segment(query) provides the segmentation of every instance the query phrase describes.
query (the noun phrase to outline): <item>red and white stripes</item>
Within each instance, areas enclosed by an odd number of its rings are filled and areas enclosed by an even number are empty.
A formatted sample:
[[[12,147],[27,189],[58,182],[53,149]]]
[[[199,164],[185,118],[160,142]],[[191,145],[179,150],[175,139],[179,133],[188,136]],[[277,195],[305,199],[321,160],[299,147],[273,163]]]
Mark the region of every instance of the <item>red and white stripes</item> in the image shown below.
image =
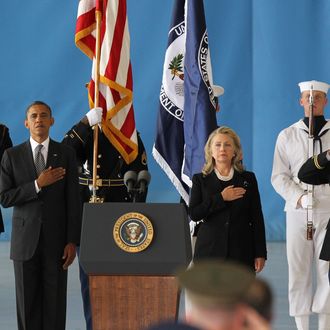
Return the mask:
[[[135,124],[133,104],[132,101],[133,97],[132,88],[133,90],[132,72],[130,58],[130,39],[128,25],[126,6],[126,0],[80,0],[78,10],[75,39],[76,45],[88,56],[93,60],[92,77],[89,87],[89,97],[90,107],[94,107],[95,75],[95,49],[96,41],[95,37],[96,21],[95,14],[98,10],[101,15],[101,33],[100,66],[99,105],[103,108],[104,114],[102,124],[102,129],[107,137],[118,150],[128,164],[136,158],[138,150],[137,143],[137,136]]]

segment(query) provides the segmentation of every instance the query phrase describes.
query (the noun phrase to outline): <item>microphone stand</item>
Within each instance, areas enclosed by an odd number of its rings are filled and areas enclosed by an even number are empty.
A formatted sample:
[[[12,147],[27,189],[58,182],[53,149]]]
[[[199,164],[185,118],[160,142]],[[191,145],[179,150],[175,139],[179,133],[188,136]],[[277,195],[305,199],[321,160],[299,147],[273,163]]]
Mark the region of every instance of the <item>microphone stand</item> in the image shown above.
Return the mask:
[[[137,193],[136,189],[132,189],[134,190],[131,192],[132,203],[136,203],[136,197]]]
[[[313,85],[311,85],[309,100],[309,124],[308,147],[308,154],[309,158],[314,156],[314,118],[313,109],[314,105],[313,92]],[[307,187],[307,231],[306,236],[307,240],[312,240],[313,238],[313,204],[314,186],[309,184]]]
[[[131,197],[132,201],[132,203],[136,203],[137,201],[137,196],[141,195],[143,193],[140,190],[140,188],[135,188],[131,189],[130,193],[129,193]]]

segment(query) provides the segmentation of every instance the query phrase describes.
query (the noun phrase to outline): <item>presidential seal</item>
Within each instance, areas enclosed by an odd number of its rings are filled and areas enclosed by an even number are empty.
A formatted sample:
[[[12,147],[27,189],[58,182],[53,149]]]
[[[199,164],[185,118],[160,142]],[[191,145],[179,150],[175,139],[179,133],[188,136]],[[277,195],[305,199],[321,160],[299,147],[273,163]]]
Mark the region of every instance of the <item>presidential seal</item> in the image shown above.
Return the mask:
[[[153,234],[154,232],[152,224],[147,217],[140,213],[135,212],[131,212],[123,215],[116,220],[113,230],[113,236],[115,241],[119,248],[125,251],[130,253],[134,253],[142,251],[146,249],[150,244],[153,238]]]

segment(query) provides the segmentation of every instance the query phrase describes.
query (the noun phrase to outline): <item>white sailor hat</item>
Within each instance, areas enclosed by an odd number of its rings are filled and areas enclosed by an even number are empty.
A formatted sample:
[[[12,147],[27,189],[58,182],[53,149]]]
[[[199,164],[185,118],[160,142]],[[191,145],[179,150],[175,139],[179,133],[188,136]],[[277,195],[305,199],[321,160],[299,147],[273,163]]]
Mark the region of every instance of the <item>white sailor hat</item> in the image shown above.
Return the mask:
[[[212,85],[212,87],[213,93],[215,97],[218,97],[224,94],[224,88],[222,86],[218,85]]]
[[[327,84],[327,83],[314,80],[310,81],[307,81],[301,82],[297,85],[300,87],[300,92],[309,91],[312,89],[315,91],[320,91],[325,93],[326,95],[327,93],[329,88],[329,84]]]

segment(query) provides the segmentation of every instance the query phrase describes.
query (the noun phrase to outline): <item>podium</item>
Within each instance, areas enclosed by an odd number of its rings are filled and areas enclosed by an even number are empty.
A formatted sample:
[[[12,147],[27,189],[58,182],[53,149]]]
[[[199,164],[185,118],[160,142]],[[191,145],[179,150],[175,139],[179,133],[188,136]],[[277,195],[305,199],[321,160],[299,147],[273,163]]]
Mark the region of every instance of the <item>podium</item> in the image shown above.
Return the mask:
[[[179,300],[179,289],[174,274],[178,267],[188,266],[191,260],[192,255],[189,225],[184,205],[180,204],[142,203],[85,203],[84,208],[80,252],[80,263],[89,277],[93,324],[93,330],[142,330],[150,325],[163,320],[176,320],[178,312]]]

